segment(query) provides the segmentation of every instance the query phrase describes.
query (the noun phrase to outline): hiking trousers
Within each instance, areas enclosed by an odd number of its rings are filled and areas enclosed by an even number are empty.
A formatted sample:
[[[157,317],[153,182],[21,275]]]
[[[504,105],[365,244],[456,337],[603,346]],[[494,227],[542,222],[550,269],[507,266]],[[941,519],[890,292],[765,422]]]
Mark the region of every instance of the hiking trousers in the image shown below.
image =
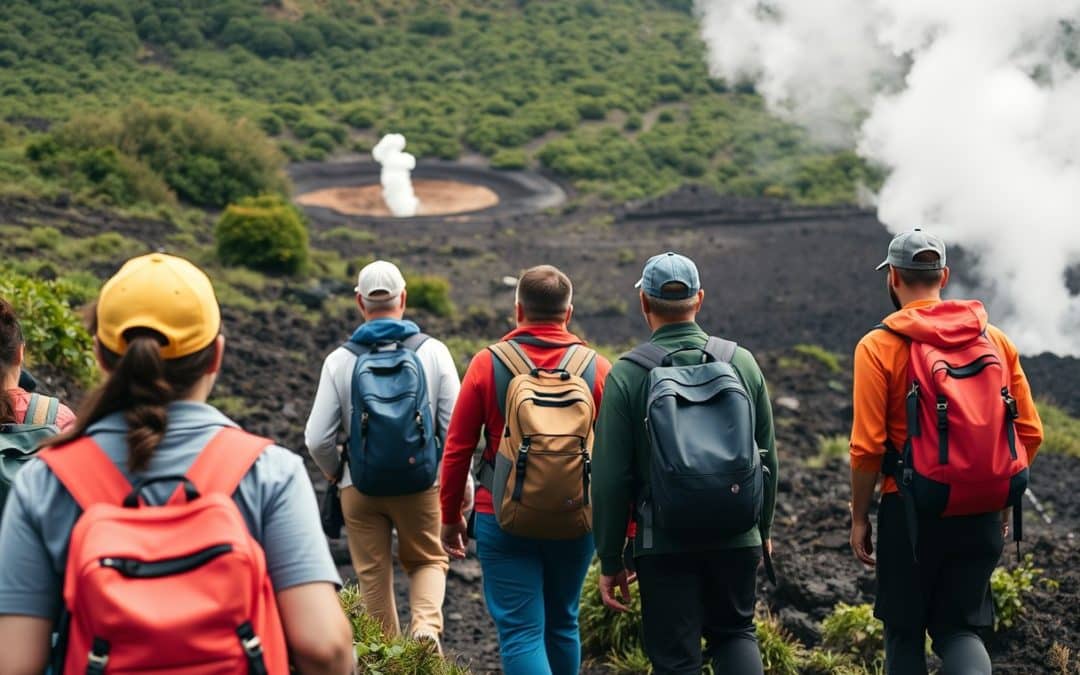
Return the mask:
[[[386,497],[374,497],[362,494],[353,485],[340,491],[349,549],[365,607],[370,614],[380,621],[387,636],[396,636],[401,634],[394,592],[393,573],[392,531],[396,529],[398,534],[398,560],[409,578],[410,636],[428,636],[440,639],[443,627],[443,605],[449,561],[440,541],[441,520],[437,486],[413,495]]]
[[[762,675],[763,667],[754,624],[756,574],[761,555],[759,546],[725,550],[637,556],[636,562],[642,606],[644,649],[653,666],[655,675],[700,675],[706,657],[717,674]],[[703,637],[706,643],[704,656],[701,643]]]
[[[514,536],[503,531],[492,514],[477,514],[475,524],[477,552],[482,568],[485,600],[498,632],[501,659],[505,675],[578,675],[581,661],[580,633],[578,623],[579,604],[582,588],[594,550],[592,534],[570,540],[544,540]]]
[[[933,641],[933,649],[944,661],[943,675],[990,675],[990,660],[977,632],[993,624],[994,612],[989,582],[1003,549],[1000,514],[996,513],[946,518],[925,518],[919,521],[917,563],[912,551],[902,496],[894,493],[882,496],[878,512],[877,558],[876,572],[878,587],[874,615],[884,622],[886,634],[886,670],[889,675],[924,675],[927,671],[925,659],[925,638],[927,631]]]

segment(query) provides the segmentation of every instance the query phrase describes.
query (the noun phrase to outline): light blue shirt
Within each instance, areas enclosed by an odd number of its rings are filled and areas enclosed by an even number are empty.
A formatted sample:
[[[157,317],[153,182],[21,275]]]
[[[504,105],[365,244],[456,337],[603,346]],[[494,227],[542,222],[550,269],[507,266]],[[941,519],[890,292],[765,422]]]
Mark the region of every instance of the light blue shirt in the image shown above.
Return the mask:
[[[41,460],[31,460],[17,476],[0,524],[0,613],[56,619],[62,606],[62,587],[70,534],[81,511],[65,488]],[[265,551],[269,575],[276,591],[311,582],[341,583],[322,531],[314,492],[301,458],[287,449],[273,445],[260,456],[232,495],[250,531]],[[127,426],[122,413],[110,414],[89,427],[88,432],[130,482],[137,478],[184,474],[219,429],[238,426],[210,405],[178,401],[169,406],[167,430],[146,471],[133,476],[127,469]],[[142,493],[154,504],[165,503],[176,486],[159,482]]]

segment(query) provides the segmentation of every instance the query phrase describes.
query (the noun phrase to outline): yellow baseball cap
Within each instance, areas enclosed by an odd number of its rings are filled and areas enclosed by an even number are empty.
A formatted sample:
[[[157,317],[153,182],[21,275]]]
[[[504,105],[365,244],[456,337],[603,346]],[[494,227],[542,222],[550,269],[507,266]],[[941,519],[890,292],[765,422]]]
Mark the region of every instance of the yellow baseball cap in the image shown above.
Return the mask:
[[[162,253],[153,253],[131,259],[102,287],[97,304],[97,338],[104,347],[117,354],[123,354],[127,347],[124,332],[136,328],[153,329],[168,340],[161,349],[162,358],[173,359],[191,355],[209,346],[220,333],[221,324],[220,309],[210,280],[204,272],[187,260]]]

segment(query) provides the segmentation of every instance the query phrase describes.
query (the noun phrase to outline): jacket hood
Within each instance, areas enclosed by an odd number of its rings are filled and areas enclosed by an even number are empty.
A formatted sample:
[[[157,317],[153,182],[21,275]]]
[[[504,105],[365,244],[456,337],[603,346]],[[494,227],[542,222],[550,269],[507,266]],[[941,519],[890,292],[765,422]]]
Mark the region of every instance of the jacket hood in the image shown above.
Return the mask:
[[[890,329],[915,341],[946,349],[961,346],[974,339],[984,332],[988,324],[988,315],[982,303],[974,300],[967,301],[951,300],[950,301],[913,303],[887,317],[883,323]]]
[[[405,339],[420,332],[419,326],[410,320],[384,319],[376,319],[365,323],[358,327],[349,340],[358,344],[367,345],[388,341]]]

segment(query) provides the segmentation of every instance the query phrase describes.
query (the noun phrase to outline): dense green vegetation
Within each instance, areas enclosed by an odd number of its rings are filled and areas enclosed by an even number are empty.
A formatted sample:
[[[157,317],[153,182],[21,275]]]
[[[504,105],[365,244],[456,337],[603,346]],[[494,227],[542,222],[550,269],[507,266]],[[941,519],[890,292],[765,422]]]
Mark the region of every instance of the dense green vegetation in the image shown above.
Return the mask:
[[[85,288],[75,281],[41,281],[5,271],[0,277],[0,296],[12,304],[24,333],[28,365],[47,364],[70,375],[83,385],[91,384],[95,376],[96,366],[92,352],[93,339],[70,304],[85,299]]]
[[[543,164],[586,190],[617,198],[642,197],[694,179],[734,193],[785,196],[809,202],[852,201],[857,183],[879,179],[850,153],[834,153],[815,146],[799,130],[767,115],[758,96],[709,77],[691,0],[548,0],[541,2],[391,0],[10,0],[0,18],[0,182],[35,191],[58,181],[116,203],[166,200],[172,193],[185,202],[220,206],[249,194],[253,177],[264,186],[268,179],[252,168],[274,163],[253,132],[257,125],[293,159],[322,159],[333,153],[368,150],[380,133],[403,132],[417,156],[454,158],[473,151],[488,156],[498,168]],[[249,141],[254,157],[237,160],[224,133]],[[165,140],[165,144],[132,143],[132,130]],[[131,110],[147,124],[126,125]],[[157,107],[127,106],[137,99]]]
[[[339,595],[342,606],[352,626],[355,649],[360,672],[387,675],[469,675],[467,669],[440,657],[434,644],[426,642],[419,642],[401,637],[391,639],[385,636],[378,621],[364,611],[359,591],[354,585],[343,589]]]
[[[1047,401],[1038,401],[1038,409],[1044,426],[1045,436],[1044,444],[1041,449],[1047,452],[1060,453],[1080,458],[1080,419],[1070,415],[1066,410]]]
[[[305,217],[297,208],[276,196],[242,198],[239,204],[229,206],[222,215],[215,229],[218,256],[226,265],[242,265],[252,269],[270,273],[293,274],[302,271],[308,263],[309,251],[309,240]]]

